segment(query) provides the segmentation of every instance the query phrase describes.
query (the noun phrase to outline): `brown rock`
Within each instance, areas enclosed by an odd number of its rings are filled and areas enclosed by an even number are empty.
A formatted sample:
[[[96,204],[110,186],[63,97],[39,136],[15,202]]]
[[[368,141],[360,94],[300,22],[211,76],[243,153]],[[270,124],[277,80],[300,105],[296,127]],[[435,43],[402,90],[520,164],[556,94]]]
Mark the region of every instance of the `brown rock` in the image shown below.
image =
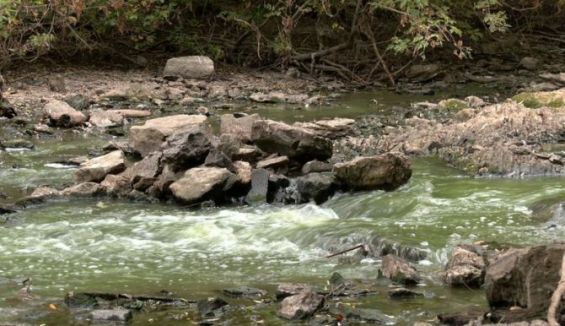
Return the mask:
[[[125,160],[122,151],[117,150],[102,156],[94,158],[86,162],[82,163],[80,168],[76,171],[75,175],[78,182],[82,182],[91,181],[100,182],[109,174],[116,174],[122,172],[125,168]]]
[[[46,104],[44,108],[44,112],[49,121],[49,125],[58,127],[62,127],[66,128],[78,126],[83,125],[87,119],[85,115],[79,111],[76,110],[69,105],[65,102],[57,100],[51,100]]]
[[[181,178],[170,185],[169,188],[176,199],[185,203],[195,203],[210,199],[215,200],[220,200],[224,199],[225,192],[231,188],[237,179],[235,175],[225,168],[209,167],[192,168],[185,172]]]
[[[477,251],[476,249],[471,246],[458,246],[453,250],[444,275],[445,282],[449,285],[455,287],[478,287],[482,286],[484,279],[485,267],[486,267],[484,259]]]
[[[403,284],[417,284],[421,279],[419,274],[415,268],[410,265],[410,263],[403,259],[394,255],[389,254],[382,258],[382,266],[381,271],[383,276],[390,279],[395,282]]]
[[[313,315],[317,310],[321,308],[324,302],[324,297],[312,291],[307,291],[287,297],[283,300],[277,314],[279,317],[290,320],[296,320],[305,319]]]
[[[236,117],[232,114],[223,114],[220,119],[220,130],[222,134],[232,134],[236,136],[240,141],[245,142],[250,142],[252,138],[252,131],[254,122],[261,118],[256,114],[240,117]]]

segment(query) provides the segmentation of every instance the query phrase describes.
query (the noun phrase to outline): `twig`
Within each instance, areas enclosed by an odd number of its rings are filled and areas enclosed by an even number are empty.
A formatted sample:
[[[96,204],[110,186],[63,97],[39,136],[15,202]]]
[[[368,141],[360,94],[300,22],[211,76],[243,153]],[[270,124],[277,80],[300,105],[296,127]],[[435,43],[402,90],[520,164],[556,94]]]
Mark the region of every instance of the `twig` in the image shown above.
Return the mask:
[[[326,258],[330,258],[346,253],[357,249],[361,249],[364,248],[365,245],[363,244],[361,244],[354,247],[341,251],[337,253],[332,254],[328,256],[326,256]]]
[[[550,305],[548,309],[547,318],[548,322],[550,326],[558,326],[560,325],[556,317],[558,308],[559,308],[563,294],[565,293],[565,253],[564,253],[561,266],[560,273],[560,280],[551,298]]]

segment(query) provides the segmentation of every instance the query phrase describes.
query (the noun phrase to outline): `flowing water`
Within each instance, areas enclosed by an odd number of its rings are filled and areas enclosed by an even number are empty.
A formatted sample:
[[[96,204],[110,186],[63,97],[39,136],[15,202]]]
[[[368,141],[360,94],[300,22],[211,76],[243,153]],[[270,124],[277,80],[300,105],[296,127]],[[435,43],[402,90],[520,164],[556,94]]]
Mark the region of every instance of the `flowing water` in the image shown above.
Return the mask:
[[[172,205],[123,202],[104,199],[59,201],[32,207],[12,215],[4,225],[0,225],[0,324],[8,322],[53,325],[71,324],[73,319],[61,301],[66,292],[114,292],[136,294],[158,294],[160,290],[167,289],[182,297],[197,299],[218,295],[223,288],[246,285],[266,289],[272,294],[279,282],[303,282],[324,288],[330,275],[336,271],[347,278],[367,281],[376,294],[354,300],[358,307],[377,309],[390,316],[400,325],[431,319],[440,312],[486,307],[482,290],[450,289],[442,285],[439,275],[453,246],[462,242],[471,243],[479,240],[524,245],[563,239],[565,229],[533,221],[528,207],[542,199],[565,195],[565,178],[534,178],[519,180],[483,179],[471,178],[432,159],[422,159],[414,162],[414,173],[409,183],[393,193],[377,191],[353,194],[340,194],[321,206],[311,204],[292,206],[263,205],[251,207],[215,208],[193,211]],[[41,184],[62,185],[72,182],[72,170],[50,163],[100,147],[106,140],[93,137],[70,136],[64,139],[40,141],[33,151],[0,153],[0,189],[14,198],[20,197],[34,187]],[[338,248],[342,249],[370,241],[375,238],[383,238],[425,250],[428,256],[416,264],[426,277],[417,290],[426,293],[424,297],[393,302],[386,296],[389,284],[377,281],[379,259],[367,258],[358,263],[346,264],[336,258],[324,258]],[[229,324],[244,325],[260,322],[269,325],[285,324],[273,314],[276,306],[235,301],[252,307],[232,316]],[[135,314],[134,325],[186,325],[192,314],[171,319],[171,311]],[[22,300],[17,297],[21,285],[14,282],[30,276],[33,281],[33,300]],[[50,303],[55,304],[59,309],[48,308]]]

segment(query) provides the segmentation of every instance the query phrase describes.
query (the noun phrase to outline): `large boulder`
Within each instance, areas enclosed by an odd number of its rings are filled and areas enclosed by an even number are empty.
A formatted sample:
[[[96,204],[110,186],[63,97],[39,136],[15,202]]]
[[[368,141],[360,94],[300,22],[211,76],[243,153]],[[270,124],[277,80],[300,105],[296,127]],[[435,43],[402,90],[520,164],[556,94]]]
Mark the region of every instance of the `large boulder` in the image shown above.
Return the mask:
[[[89,182],[87,181],[100,182],[109,174],[116,174],[122,172],[125,168],[125,162],[123,153],[119,150],[117,150],[102,156],[91,159],[81,164],[80,168],[76,171],[75,176],[78,182]]]
[[[324,296],[312,291],[307,291],[287,297],[283,300],[277,313],[279,317],[290,320],[294,320],[305,319],[312,316],[317,310],[321,308],[324,302]]]
[[[163,150],[163,163],[169,164],[174,171],[180,171],[197,166],[205,162],[206,158],[213,147],[206,128],[198,125],[194,125],[184,128],[171,135],[162,146]]]
[[[486,297],[490,306],[494,308],[509,308],[515,306],[523,308],[524,314],[531,318],[544,315],[549,305],[551,296],[559,282],[561,265],[565,248],[565,243],[555,243],[557,244],[544,245],[519,249],[511,249],[495,258],[487,268],[485,278]]]
[[[68,128],[83,125],[87,119],[85,115],[81,112],[76,110],[69,105],[65,102],[57,100],[51,100],[45,105],[44,109],[44,113],[48,120],[49,125],[59,127]]]
[[[201,167],[188,170],[180,179],[170,185],[169,187],[174,197],[180,202],[190,204],[200,202],[207,200],[221,201],[226,198],[226,193],[233,185],[237,181],[237,177],[227,169],[214,167]]]
[[[202,115],[173,115],[149,120],[144,123],[146,124],[139,126],[133,126],[130,130],[129,137],[129,141],[133,149],[144,156],[154,151],[159,149],[164,140],[175,132],[190,126],[195,126],[206,127],[207,117]]]
[[[209,57],[203,56],[185,56],[183,57],[176,57],[168,60],[164,69],[163,74],[166,77],[180,77],[189,79],[196,78],[203,78],[211,76],[214,72],[214,62]]]
[[[259,148],[265,152],[274,153],[287,156],[291,159],[302,162],[306,162],[314,159],[325,160],[331,157],[333,148],[330,140],[316,135],[313,131],[303,128],[289,125],[284,123],[271,120],[258,120],[253,124],[252,139]]]
[[[254,122],[261,118],[256,114],[250,115],[246,115],[241,117],[237,117],[232,114],[223,114],[220,119],[220,128],[221,134],[232,134],[238,139],[243,142],[250,142],[252,138],[252,131]]]
[[[387,190],[394,190],[407,182],[411,176],[412,172],[410,161],[406,157],[401,154],[393,153],[384,153],[386,154],[368,157],[359,157],[344,163],[339,163],[334,165],[334,171],[338,179],[343,182],[346,187],[353,190],[374,190],[378,189]]]
[[[134,189],[141,191],[143,191],[150,187],[156,180],[160,173],[162,169],[160,162],[162,155],[158,151],[147,156],[140,161],[135,163],[134,165],[127,170],[127,174],[130,179],[130,182]]]
[[[481,248],[476,248],[472,246],[466,245],[456,247],[453,251],[450,259],[446,267],[444,279],[447,284],[454,287],[479,287],[483,284],[486,265],[483,257],[480,253]]]
[[[417,284],[421,278],[417,270],[407,261],[401,258],[391,254],[382,257],[382,263],[381,272],[383,276],[395,282],[403,284]]]

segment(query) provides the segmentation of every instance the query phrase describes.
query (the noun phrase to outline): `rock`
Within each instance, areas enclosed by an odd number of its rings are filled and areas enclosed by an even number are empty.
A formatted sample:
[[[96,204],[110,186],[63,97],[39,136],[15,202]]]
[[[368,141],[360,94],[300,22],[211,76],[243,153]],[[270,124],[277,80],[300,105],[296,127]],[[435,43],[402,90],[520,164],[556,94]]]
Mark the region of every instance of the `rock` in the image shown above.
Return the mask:
[[[256,114],[243,116],[241,117],[237,117],[232,114],[223,114],[220,119],[220,130],[221,134],[232,134],[236,136],[240,141],[245,142],[250,142],[252,139],[252,134],[253,126],[254,122],[259,120],[261,118]]]
[[[11,119],[17,116],[17,112],[15,110],[6,100],[2,99],[1,95],[1,91],[0,93],[0,117],[5,117],[3,118]]]
[[[355,190],[373,190],[377,189],[388,190],[394,190],[407,182],[411,176],[412,173],[410,161],[403,155],[396,153],[387,153],[370,157],[358,157],[348,162],[335,164],[334,169],[337,179],[344,183],[347,188]]]
[[[100,184],[93,182],[85,182],[63,189],[60,193],[64,196],[75,197],[90,197],[98,195],[104,192],[104,188]]]
[[[549,244],[519,249],[511,249],[501,254],[491,261],[486,271],[485,280],[486,297],[490,306],[496,308],[518,306],[523,308],[525,314],[532,316],[541,316],[546,312],[549,305],[551,296],[559,281],[561,264],[565,247],[563,243]]]
[[[459,110],[454,116],[455,121],[464,122],[469,120],[475,116],[476,112],[474,109],[468,108],[467,108]]]
[[[94,158],[81,164],[80,168],[76,171],[75,175],[77,182],[85,182],[89,181],[100,182],[109,174],[116,174],[122,172],[125,168],[125,160],[122,151],[117,150],[102,156]]]
[[[89,122],[94,126],[101,128],[105,128],[122,125],[125,118],[120,114],[113,111],[106,111],[97,109],[90,111]]]
[[[385,325],[391,325],[395,324],[395,320],[376,309],[365,309],[357,308],[353,309],[349,308],[345,308],[344,316],[346,320],[353,321],[359,321],[364,324]]]
[[[134,189],[141,191],[143,191],[150,187],[156,180],[160,173],[162,168],[160,162],[162,154],[158,152],[153,152],[155,153],[150,154],[144,158],[140,161],[135,163],[132,167],[127,170],[127,175],[130,179],[130,182]]]
[[[469,96],[464,99],[464,100],[469,107],[472,108],[479,108],[484,106],[487,104],[482,98],[475,96]]]
[[[249,99],[255,102],[262,103],[284,103],[297,104],[305,102],[308,98],[308,95],[304,94],[286,94],[282,92],[278,91],[273,91],[268,93],[257,92],[250,95]]]
[[[330,163],[318,161],[319,160],[314,160],[308,162],[303,165],[302,169],[302,173],[304,174],[308,174],[314,172],[327,172],[331,171],[333,167]]]
[[[444,275],[444,279],[447,284],[453,287],[468,287],[476,288],[482,286],[484,279],[485,267],[485,262],[482,256],[477,251],[477,249],[470,246],[458,246],[453,250]]]
[[[240,140],[236,136],[232,134],[221,134],[219,138],[219,142],[214,145],[216,145],[216,149],[224,153],[228,158],[232,159],[239,151],[242,145]]]
[[[68,128],[83,125],[86,121],[86,116],[82,113],[76,110],[69,105],[65,102],[53,99],[46,104],[44,108],[44,112],[48,120],[49,125],[59,127]]]
[[[519,65],[523,68],[524,68],[528,70],[535,70],[537,69],[539,64],[539,60],[535,58],[531,57],[525,57],[521,59]]]
[[[419,274],[415,268],[413,267],[405,260],[396,256],[390,254],[382,257],[382,264],[381,271],[383,276],[395,282],[403,284],[417,284],[421,279]]]
[[[214,72],[214,62],[209,57],[203,56],[186,56],[184,57],[180,57],[172,58],[168,60],[164,69],[163,74],[166,77],[180,77],[190,79],[197,79],[211,76]]]
[[[260,150],[257,147],[253,146],[246,146],[244,145],[243,147],[239,148],[235,154],[231,156],[233,160],[240,160],[250,162],[255,162],[262,154]]]
[[[268,192],[269,188],[269,172],[264,169],[254,169],[251,173],[251,189],[246,197],[246,203],[265,202],[267,199]]]
[[[45,186],[41,186],[37,188],[30,194],[29,198],[39,199],[45,199],[57,197],[61,195],[60,191],[54,188]]]
[[[108,174],[100,184],[106,191],[110,195],[116,195],[125,194],[131,191],[132,186],[130,177],[127,173],[128,171],[127,169],[124,173],[116,175],[112,174]]]
[[[290,320],[296,320],[305,319],[312,316],[317,310],[321,308],[324,302],[324,297],[312,291],[307,291],[288,297],[282,300],[280,307],[277,312],[277,315],[282,318]]]
[[[396,288],[389,290],[388,293],[389,298],[394,299],[401,299],[419,297],[423,297],[423,294],[419,292],[414,291],[404,288]]]
[[[328,200],[335,192],[337,188],[335,175],[329,171],[325,173],[311,173],[296,179],[296,186],[299,196],[298,203],[305,203],[313,200],[316,204],[320,204]]]
[[[209,166],[220,167],[225,168],[231,171],[235,171],[235,168],[230,158],[225,154],[221,151],[217,149],[212,149],[208,154],[205,159],[204,164],[205,166]]]
[[[273,157],[267,158],[258,162],[256,166],[258,170],[259,169],[265,169],[274,171],[277,173],[285,173],[288,169],[289,160],[287,156],[275,156]]]
[[[298,122],[292,125],[308,129],[320,136],[332,139],[336,139],[350,135],[353,135],[355,130],[354,127],[355,120],[351,119],[341,118],[336,118],[328,120],[320,120],[312,122]]]
[[[225,168],[209,167],[203,167],[199,168],[193,168],[185,172],[181,178],[170,185],[169,188],[176,199],[181,202],[189,204],[207,200],[222,201],[225,197],[225,192],[230,189],[237,180],[236,176]]]
[[[159,149],[164,140],[169,136],[178,131],[191,126],[206,127],[207,116],[197,115],[173,115],[149,120],[144,123],[146,124],[139,126],[134,126],[130,129],[129,140],[132,147],[143,156]]]
[[[232,163],[234,164],[233,165],[240,184],[248,185],[251,183],[252,175],[252,169],[251,165],[247,162],[243,161],[236,161]]]
[[[83,95],[79,94],[74,94],[76,95],[71,95],[64,98],[64,101],[72,107],[77,110],[82,111],[87,109],[90,105],[90,99],[87,97]]]
[[[169,186],[174,182],[182,177],[184,173],[180,172],[178,173],[174,171],[172,167],[168,165],[164,165],[161,173],[152,187],[152,191],[156,197],[165,196],[170,193]]]
[[[268,183],[267,202],[272,203],[296,203],[295,193],[291,187],[291,180],[284,175],[274,174],[269,175]]]
[[[252,139],[260,149],[269,153],[276,153],[287,156],[291,159],[301,162],[306,162],[313,159],[325,160],[331,157],[333,148],[330,140],[316,135],[312,132],[303,128],[288,125],[284,123],[268,120],[258,120],[253,125]]]
[[[227,288],[223,290],[223,293],[228,296],[235,297],[261,297],[267,295],[267,291],[261,289],[244,286],[240,286],[242,287],[232,288]]]
[[[438,75],[441,67],[437,64],[425,64],[421,65],[419,64],[415,64],[408,69],[406,73],[406,77],[414,81],[424,82],[432,79]]]
[[[93,310],[90,314],[91,321],[102,321],[123,322],[127,322],[131,320],[133,316],[131,310],[117,309],[101,309],[97,310]]]
[[[0,148],[13,149],[26,149],[30,150],[35,148],[35,147],[34,143],[28,140],[24,139],[14,139],[10,140],[0,141]]]
[[[212,146],[207,129],[200,126],[188,126],[170,136],[162,146],[163,150],[163,155],[162,162],[169,165],[175,171],[182,171],[199,165],[205,162],[206,158],[212,149]]]
[[[277,300],[281,300],[287,297],[295,295],[300,293],[307,292],[312,292],[312,288],[309,285],[300,283],[282,283],[277,286],[276,295]]]
[[[215,313],[219,310],[229,305],[228,304],[225,300],[224,300],[220,298],[207,298],[209,299],[200,300],[197,304],[197,308],[201,316],[206,317],[214,317]]]
[[[48,86],[50,91],[55,92],[63,93],[66,92],[66,85],[65,80],[63,76],[51,75],[47,80]]]
[[[470,310],[468,311],[459,312],[451,313],[445,313],[437,315],[439,322],[440,320],[441,325],[452,325],[456,326],[471,325],[475,325],[471,322],[482,319],[485,314],[485,312],[481,310]]]

